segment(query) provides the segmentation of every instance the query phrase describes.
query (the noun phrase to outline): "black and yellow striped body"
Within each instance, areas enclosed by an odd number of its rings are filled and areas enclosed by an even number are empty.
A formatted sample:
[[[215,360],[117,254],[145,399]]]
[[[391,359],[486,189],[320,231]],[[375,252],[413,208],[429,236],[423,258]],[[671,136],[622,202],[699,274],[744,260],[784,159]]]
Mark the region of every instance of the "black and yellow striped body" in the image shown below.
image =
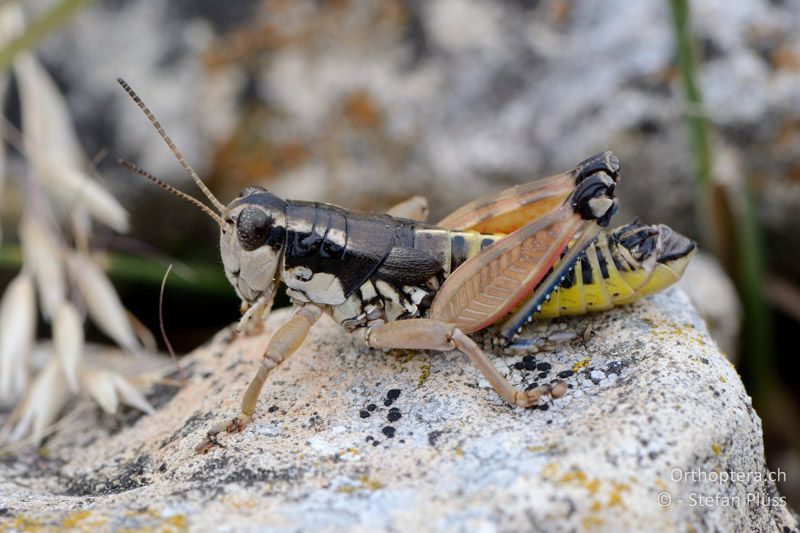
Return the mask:
[[[656,249],[648,249],[647,259],[638,260],[627,246],[632,244],[623,237],[633,231],[649,231],[649,237],[656,237],[659,232],[670,232],[666,226],[646,226],[635,223],[601,233],[598,237],[586,250],[564,278],[551,293],[549,299],[542,303],[541,310],[533,315],[532,319],[544,319],[610,309],[615,306],[631,303],[645,296],[661,291],[679,279],[689,261],[694,245],[686,238],[682,250],[656,258]],[[438,229],[418,229],[415,233],[415,247],[423,249],[437,256],[444,266],[445,277],[462,263],[505,236],[501,234],[488,235],[470,231],[450,231]]]

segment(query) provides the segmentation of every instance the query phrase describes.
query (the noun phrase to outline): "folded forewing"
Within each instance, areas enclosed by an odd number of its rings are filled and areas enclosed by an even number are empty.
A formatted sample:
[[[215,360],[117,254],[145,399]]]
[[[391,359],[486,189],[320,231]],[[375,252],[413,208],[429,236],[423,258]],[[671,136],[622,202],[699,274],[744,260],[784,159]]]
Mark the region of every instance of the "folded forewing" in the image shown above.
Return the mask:
[[[612,152],[608,151],[591,157],[580,163],[570,171],[513,187],[500,192],[483,196],[463,206],[440,221],[436,226],[453,230],[471,230],[483,233],[510,233],[558,208],[574,190],[576,185],[586,177],[601,170],[613,176],[619,171],[619,162]]]
[[[551,212],[527,224],[465,262],[449,276],[438,292],[430,311],[430,317],[455,325],[468,334],[490,325],[508,313],[537,286],[549,271],[562,252],[578,231],[584,229],[589,222],[581,219],[568,204],[563,204]]]
[[[528,223],[545,215],[564,202],[573,191],[575,186],[575,177],[572,171],[516,186],[497,193],[485,195],[463,206],[439,222],[437,226],[453,230],[470,230],[485,233],[511,233]]]

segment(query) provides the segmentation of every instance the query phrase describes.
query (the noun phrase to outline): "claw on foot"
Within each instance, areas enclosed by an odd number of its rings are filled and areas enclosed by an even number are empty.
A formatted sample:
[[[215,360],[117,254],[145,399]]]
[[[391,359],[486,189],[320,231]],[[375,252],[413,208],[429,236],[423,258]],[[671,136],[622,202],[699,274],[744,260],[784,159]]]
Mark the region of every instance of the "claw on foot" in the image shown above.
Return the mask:
[[[568,388],[565,382],[561,380],[557,380],[551,384],[539,386],[530,390],[522,391],[517,391],[516,399],[516,405],[525,408],[529,408],[538,405],[540,397],[549,396],[554,399],[562,398],[566,393]]]
[[[195,447],[195,451],[199,454],[205,454],[212,448],[216,446],[221,447],[225,446],[219,442],[217,437],[223,430],[229,433],[240,432],[245,428],[251,417],[241,414],[229,422],[218,425],[211,429],[207,434],[205,439]]]
[[[241,432],[249,421],[249,417],[247,417],[240,415],[231,420],[231,421],[225,428],[228,433]]]
[[[210,430],[207,435],[203,441],[195,447],[195,451],[199,454],[203,454],[207,453],[210,449],[216,446],[225,447],[217,439],[218,431]]]

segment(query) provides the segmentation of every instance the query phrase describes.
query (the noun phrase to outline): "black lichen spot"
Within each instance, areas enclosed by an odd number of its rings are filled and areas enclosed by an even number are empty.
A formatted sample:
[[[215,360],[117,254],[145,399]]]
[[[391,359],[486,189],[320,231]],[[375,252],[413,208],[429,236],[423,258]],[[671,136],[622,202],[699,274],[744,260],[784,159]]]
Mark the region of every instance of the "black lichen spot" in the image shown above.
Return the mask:
[[[540,372],[537,376],[538,379],[544,379],[548,376],[549,372],[545,371],[546,372]]]
[[[531,355],[527,355],[522,358],[523,363],[535,362],[535,358]]]
[[[563,379],[571,377],[574,373],[572,370],[565,370],[558,373],[558,377]]]
[[[537,369],[541,371],[547,371],[551,369],[551,364],[546,362],[541,362],[543,363],[538,363],[536,366]]]
[[[526,367],[525,366],[523,362],[518,362],[514,364],[514,368],[518,370],[521,370]]]
[[[393,400],[394,400],[398,399],[401,393],[401,389],[392,389],[387,392],[387,398]]]
[[[164,472],[167,470],[167,467],[166,463],[162,463],[158,468],[159,472],[163,473]]]
[[[394,410],[389,412],[387,416],[387,420],[390,422],[395,422],[400,419],[402,415],[399,411],[394,411]]]
[[[439,438],[444,432],[440,430],[435,430],[428,433],[428,439],[429,445],[434,446],[435,446]]]
[[[367,405],[366,409],[371,412],[371,411],[375,411],[377,409],[377,405],[373,403],[374,404],[371,404]]]
[[[536,370],[537,366],[535,360],[531,361],[526,361],[524,364],[525,369],[529,371],[531,371]]]
[[[359,415],[360,417],[365,419],[370,417],[370,412],[366,410],[360,410]]]
[[[270,407],[269,406],[268,411],[269,413],[273,413],[279,410],[279,407],[276,405],[274,405]]]
[[[547,404],[542,404],[538,406],[538,409],[543,411],[547,411],[549,409],[549,405]]]
[[[393,438],[395,435],[396,429],[392,426],[386,426],[380,431],[388,438]]]
[[[525,390],[532,390],[539,386],[539,384],[535,382],[527,386]]]
[[[66,481],[63,495],[70,496],[97,496],[122,493],[131,490],[150,484],[151,480],[144,474],[151,458],[147,455],[141,455],[136,459],[121,466],[121,473],[115,477],[110,478],[98,472],[91,472],[87,474],[80,474]]]

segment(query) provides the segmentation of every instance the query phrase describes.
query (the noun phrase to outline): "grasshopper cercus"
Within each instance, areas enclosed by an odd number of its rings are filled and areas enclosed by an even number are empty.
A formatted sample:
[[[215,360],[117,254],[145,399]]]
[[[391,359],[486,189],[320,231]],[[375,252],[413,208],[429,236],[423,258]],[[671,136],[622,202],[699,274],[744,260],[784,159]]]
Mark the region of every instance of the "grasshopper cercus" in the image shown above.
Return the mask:
[[[681,277],[696,244],[663,225],[649,226],[634,222],[609,232],[602,231],[618,207],[614,194],[620,163],[610,151],[589,158],[570,171],[479,198],[434,225],[409,218],[353,212],[333,205],[280,199],[261,187],[247,187],[227,207],[218,201],[197,176],[141,100],[123,80],[117,80],[147,116],[217,211],[128,163],[130,168],[202,209],[220,225],[220,248],[226,276],[243,302],[242,324],[267,312],[281,280],[296,309],[293,316],[271,337],[258,372],[244,393],[239,415],[211,430],[196,451],[204,452],[217,443],[218,433],[241,431],[252,417],[260,393],[269,373],[299,347],[312,326],[324,311],[349,331],[359,330],[370,347],[464,352],[506,403],[522,407],[534,406],[543,395],[560,396],[564,388],[546,384],[530,390],[517,390],[497,370],[469,334],[497,325],[496,338],[500,344],[510,345],[525,321],[610,308],[661,290]]]

